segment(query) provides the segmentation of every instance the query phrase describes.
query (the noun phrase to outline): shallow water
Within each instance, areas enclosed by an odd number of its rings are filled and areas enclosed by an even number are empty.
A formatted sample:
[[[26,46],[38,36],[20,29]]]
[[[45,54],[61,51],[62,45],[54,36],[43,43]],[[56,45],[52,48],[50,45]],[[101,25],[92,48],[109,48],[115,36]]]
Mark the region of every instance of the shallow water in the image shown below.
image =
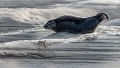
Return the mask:
[[[107,0],[101,1],[100,3],[96,1],[92,0],[88,0],[76,2],[77,0],[75,2],[68,0],[67,3],[61,4],[63,2],[62,0],[58,3],[52,4],[52,6],[48,4],[49,8],[43,7],[31,8],[0,8],[0,24],[1,22],[0,29],[0,67],[3,68],[32,68],[84,68],[97,68],[95,67],[102,68],[119,68],[120,66],[119,64],[120,56],[120,15],[118,10],[119,6],[119,0],[111,1],[108,4]],[[48,20],[53,19],[62,15],[70,15],[82,17],[87,17],[92,16],[98,13],[99,12],[103,12],[103,11],[109,15],[111,19],[109,20],[111,21],[103,21],[98,27],[94,33],[86,34],[73,34],[65,32],[56,33],[50,30],[47,30],[43,28],[43,26]],[[92,7],[94,6],[90,4],[95,4],[98,6],[94,7]],[[112,5],[106,8],[105,6],[110,4]],[[23,3],[22,1],[20,2],[15,2],[18,3]],[[12,1],[9,5],[14,6],[10,4],[12,3]],[[24,6],[26,7],[26,5],[22,5]],[[27,5],[30,7],[32,6]],[[30,3],[32,2],[27,2]]]

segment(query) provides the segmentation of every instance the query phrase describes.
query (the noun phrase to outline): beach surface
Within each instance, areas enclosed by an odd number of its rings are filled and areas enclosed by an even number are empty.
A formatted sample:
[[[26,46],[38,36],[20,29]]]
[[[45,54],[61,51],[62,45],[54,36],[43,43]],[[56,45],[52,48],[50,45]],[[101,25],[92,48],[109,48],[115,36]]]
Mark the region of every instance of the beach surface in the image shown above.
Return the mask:
[[[93,0],[41,0],[26,0],[22,1],[16,0],[0,0],[0,53],[0,68],[97,68],[119,68],[120,66],[120,0],[99,0],[101,1]],[[70,15],[80,17],[89,17],[97,14],[98,13],[105,13],[110,17],[110,21],[103,21],[98,27],[94,33],[84,34],[73,34],[66,32],[62,32],[56,33],[53,31],[44,29],[43,26],[47,21],[61,16],[64,15]]]

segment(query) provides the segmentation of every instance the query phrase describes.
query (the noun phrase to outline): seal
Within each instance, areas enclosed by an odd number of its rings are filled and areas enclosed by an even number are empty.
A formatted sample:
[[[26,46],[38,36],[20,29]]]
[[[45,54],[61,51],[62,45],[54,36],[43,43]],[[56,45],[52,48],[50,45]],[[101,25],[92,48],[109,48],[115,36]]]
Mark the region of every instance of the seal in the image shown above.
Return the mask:
[[[107,14],[103,13],[99,13],[96,15],[91,17],[85,18],[76,17],[72,16],[62,16],[58,18],[51,20],[50,20],[43,26],[45,29],[49,29],[54,31],[57,32],[65,32],[76,33],[74,34],[79,33],[85,33],[83,34],[88,33],[93,33],[100,23],[101,22],[106,19],[109,20],[109,18]]]

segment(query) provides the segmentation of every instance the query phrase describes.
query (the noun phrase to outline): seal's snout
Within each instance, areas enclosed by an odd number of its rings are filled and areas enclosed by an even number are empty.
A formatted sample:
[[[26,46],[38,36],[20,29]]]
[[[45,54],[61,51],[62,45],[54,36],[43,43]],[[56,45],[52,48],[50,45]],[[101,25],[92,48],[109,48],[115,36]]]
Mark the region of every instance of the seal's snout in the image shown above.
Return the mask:
[[[47,29],[47,25],[44,25],[43,28]]]

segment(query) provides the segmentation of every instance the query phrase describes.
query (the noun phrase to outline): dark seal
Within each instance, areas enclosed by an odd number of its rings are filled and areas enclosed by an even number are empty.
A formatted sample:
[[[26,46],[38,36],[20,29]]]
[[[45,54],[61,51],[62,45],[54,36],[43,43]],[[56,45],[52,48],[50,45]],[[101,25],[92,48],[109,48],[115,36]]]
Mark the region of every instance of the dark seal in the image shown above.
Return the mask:
[[[44,26],[45,29],[49,29],[54,31],[57,32],[63,32],[78,33],[93,33],[97,27],[100,23],[101,22],[105,19],[108,19],[109,21],[109,18],[107,14],[103,13],[99,13],[96,15],[91,17],[85,18],[76,17],[72,16],[62,16],[58,18],[51,20],[48,21]]]

